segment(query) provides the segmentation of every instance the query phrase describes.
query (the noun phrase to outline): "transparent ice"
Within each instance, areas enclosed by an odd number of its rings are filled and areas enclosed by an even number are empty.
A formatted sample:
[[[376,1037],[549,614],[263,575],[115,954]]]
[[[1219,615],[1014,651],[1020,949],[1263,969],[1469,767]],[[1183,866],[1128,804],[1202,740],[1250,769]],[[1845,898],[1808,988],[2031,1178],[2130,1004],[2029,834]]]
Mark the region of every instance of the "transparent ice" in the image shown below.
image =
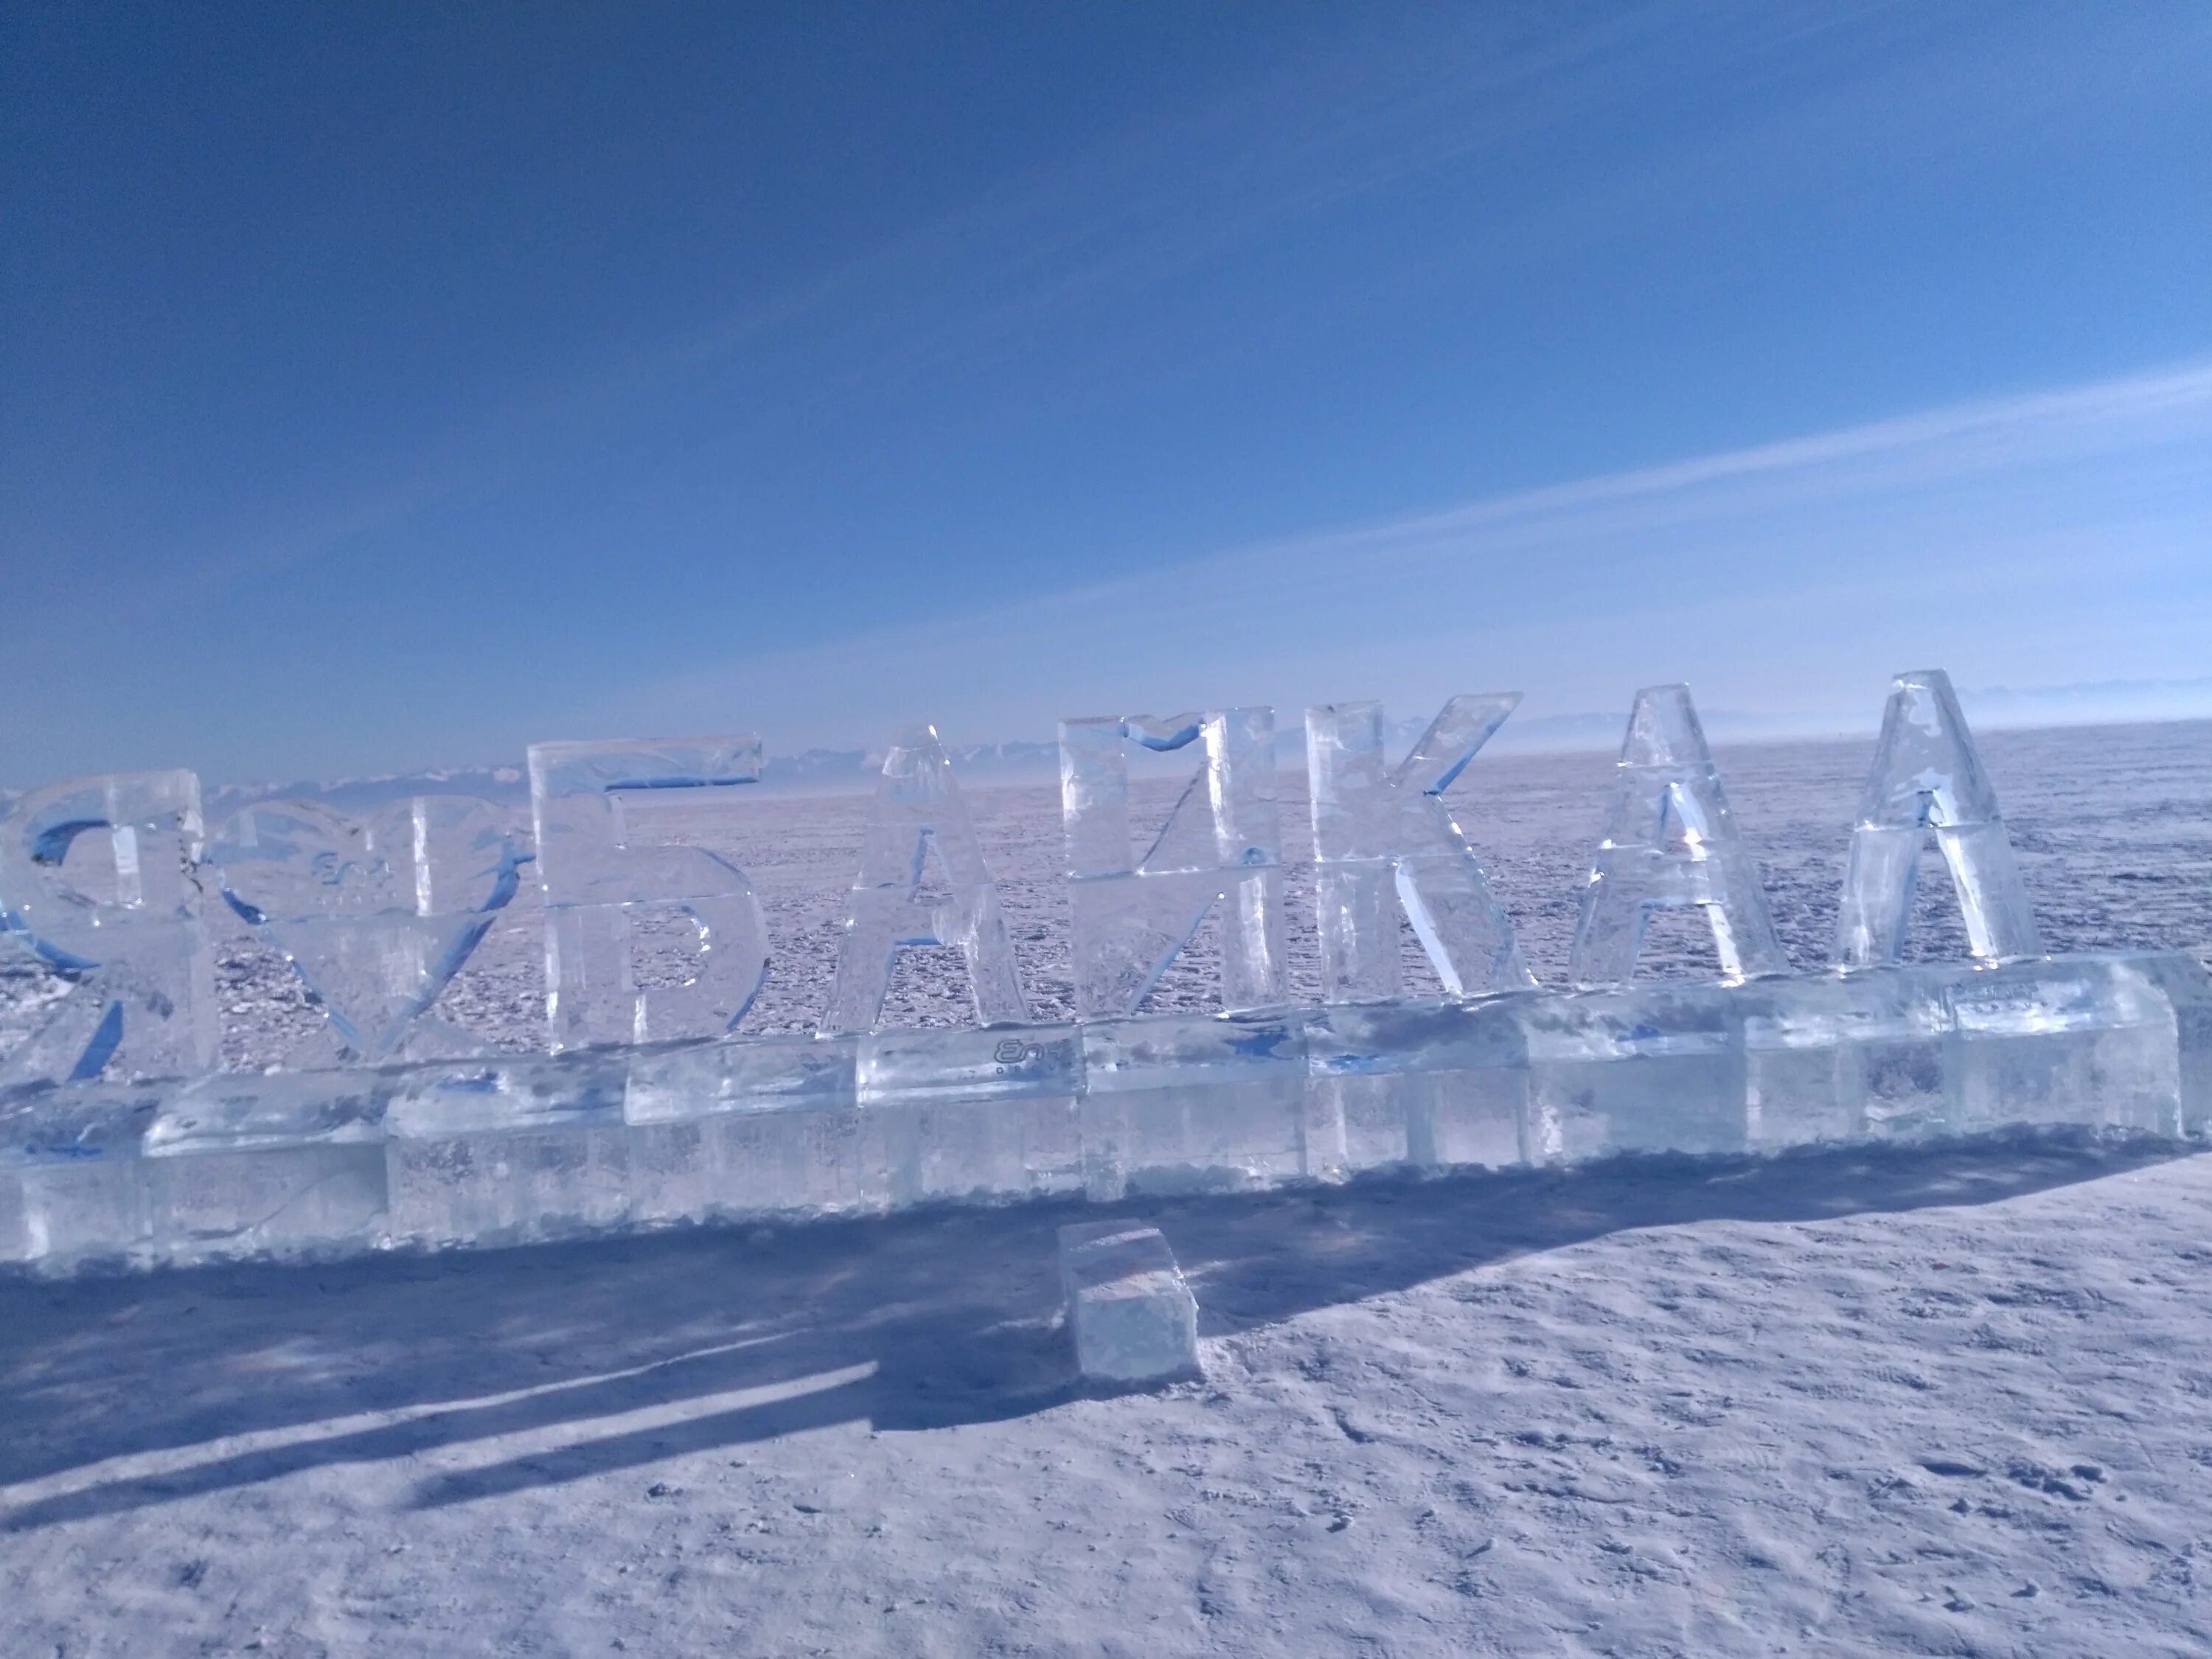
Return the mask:
[[[1535,983],[1480,863],[1443,802],[1444,793],[1520,702],[1520,693],[1453,696],[1396,769],[1384,765],[1382,705],[1370,701],[1309,708],[1306,726],[1323,995],[1328,1002],[1389,1000],[1404,990],[1399,923],[1401,907],[1448,993],[1457,997],[1528,988]]]
[[[1133,1190],[1154,1192],[1231,1189],[1262,1186],[1307,1172],[1306,1054],[1303,1022],[1296,1015],[1279,1011],[1226,1015],[1168,1014],[1086,1022],[1080,1026],[1084,1074],[1080,1115],[1085,1189],[1092,1199],[1109,1200]]]
[[[518,890],[520,868],[528,856],[501,811],[489,802],[462,795],[435,795],[401,801],[364,820],[310,799],[257,805],[235,814],[217,832],[208,848],[227,903],[283,953],[323,1006],[338,1051],[313,1057],[380,1061],[404,1051],[424,1057],[475,1047],[465,1035],[424,1018]]]
[[[531,745],[529,767],[538,875],[546,905],[548,1009],[553,1048],[716,1035],[735,1027],[758,993],[769,957],[765,922],[750,881],[741,869],[712,852],[682,840],[672,816],[733,806],[739,786],[758,781],[763,758],[757,736],[739,734],[641,742],[561,742]],[[649,923],[678,919],[696,939],[696,970],[684,984],[639,986],[640,933]]]
[[[1578,986],[1620,986],[1632,980],[1651,909],[1695,905],[1711,926],[1724,982],[1790,971],[1790,964],[1774,927],[1757,870],[1728,805],[1686,686],[1677,684],[1643,689],[1634,701],[1619,764],[1614,806],[1585,885],[1570,959],[1570,976]]]
[[[30,952],[64,988],[43,1023],[0,1069],[0,1084],[197,1073],[213,1065],[217,1040],[211,959],[203,920],[199,867],[204,835],[198,780],[191,771],[178,769],[112,775],[49,786],[27,793],[0,822],[0,930],[15,948]]]
[[[1972,1133],[2003,1125],[2076,1123],[2173,1135],[2188,1127],[2190,1116],[2182,1069],[2188,1063],[2189,1046],[2179,1041],[2181,1012],[2162,975],[2126,957],[2023,958],[1953,978],[1945,993],[1954,1036],[1946,1070],[1945,1121],[1954,1133]]]
[[[1599,993],[1530,1000],[1518,1006],[1528,1079],[1528,1152],[1532,1163],[1570,1162],[1620,1152],[1683,1152],[1706,1153],[1742,1151],[1747,1140],[1744,1061],[1741,1032],[1741,988],[1711,985],[1638,984]]]
[[[1287,1000],[1282,915],[1282,870],[1276,796],[1272,709],[1250,708],[1161,718],[1139,715],[1064,721],[1060,727],[1063,813],[1073,927],[1072,962],[1077,1012],[1084,1019],[1133,1012],[1218,906],[1220,920],[1219,1000],[1227,1011],[1274,1006]],[[1200,744],[1204,760],[1146,852],[1135,854],[1131,837],[1127,748],[1132,744],[1158,753]]]
[[[856,1075],[862,1039],[850,1036],[775,1036],[640,1053],[631,1061],[623,1111],[629,1129],[632,1214],[646,1221],[829,1213],[882,1206],[888,1192],[887,1154],[881,1125],[858,1109]]]
[[[1838,915],[1835,962],[1848,968],[1902,959],[1925,836],[1933,828],[1960,903],[1971,951],[1978,959],[1999,960],[2041,953],[2033,917],[1998,807],[1947,672],[1926,669],[1895,678],[1865,795],[1852,833]]]
[[[1080,1192],[1085,1185],[1078,1104],[1083,1091],[1085,1047],[1076,1027],[998,1025],[978,1030],[884,1030],[861,1039],[856,1073],[858,1103],[884,1138],[890,1202],[899,1205],[937,1199],[977,1200]]]
[[[1340,1179],[1375,1167],[1507,1167],[1528,1162],[1528,1045],[1520,998],[1501,997],[1473,1003],[1449,1000],[1340,1004],[1310,1012],[1304,1022],[1308,1069],[1304,1119],[1306,1175],[1316,1179]]]
[[[330,1255],[374,1249],[388,1235],[387,1164],[384,1116],[395,1085],[382,1067],[357,1066],[312,1073],[211,1074],[196,1080],[166,1099],[145,1132],[142,1147],[149,1245],[161,1255],[187,1259],[240,1255]]]
[[[983,1024],[1023,1022],[1030,1017],[996,890],[948,758],[933,727],[921,724],[903,730],[884,759],[865,839],[861,870],[847,898],[830,1005],[821,1024],[825,1033],[869,1030],[878,1020],[900,951],[914,946],[956,945],[964,954],[977,1020]],[[948,892],[940,901],[922,898],[931,848],[934,847]]]
[[[63,1267],[141,1260],[150,1242],[142,1146],[162,1101],[162,1085],[116,1084],[101,1079],[61,1089],[0,1092],[0,1234],[12,1230],[19,1259]],[[3,1224],[12,1212],[13,1230]]]
[[[1309,720],[1331,1000],[1316,1009],[1286,1006],[1272,726],[1267,710],[1068,722],[1061,738],[1079,1021],[1028,1024],[980,852],[933,734],[907,735],[888,766],[846,936],[851,958],[823,1036],[731,1038],[767,963],[760,911],[744,872],[698,847],[761,769],[751,738],[538,746],[531,769],[548,929],[555,1054],[458,1055],[434,1023],[438,993],[514,893],[525,844],[483,802],[435,796],[353,820],[319,803],[266,803],[234,816],[204,850],[198,784],[182,771],[88,780],[33,794],[0,821],[0,945],[43,975],[7,1016],[44,1018],[0,1075],[0,1260],[45,1271],[498,1242],[738,1218],[874,1212],[910,1205],[1264,1187],[1386,1170],[1563,1163],[1623,1152],[1723,1152],[2061,1124],[2200,1135],[2212,1129],[2212,976],[2183,953],[2040,957],[1990,790],[1941,675],[1901,678],[1854,846],[1842,968],[1787,975],[1759,886],[1682,689],[1642,693],[1620,759],[1618,797],[1579,916],[1572,992],[1534,990],[1441,796],[1511,705],[1510,697],[1454,699],[1395,772],[1383,766],[1380,708],[1343,704]],[[285,951],[327,1007],[347,1066],[218,1073],[200,900],[204,857],[234,908]],[[966,945],[982,1021],[958,1030],[872,1030],[896,950],[925,938]],[[1101,1267],[1086,1304],[1152,1326],[1101,1338],[1131,1378],[1188,1351],[1188,1295],[1168,1263]],[[1971,963],[1896,963],[1914,862],[1931,827],[1951,860],[1974,947]],[[1645,917],[1659,905],[1697,905],[1713,927],[1728,983],[1632,983]],[[1176,954],[1217,923],[1223,957],[1218,1012],[1134,1012]],[[1133,757],[1205,759],[1151,842],[1131,842]],[[1415,1001],[1393,974],[1407,914],[1452,994]],[[679,929],[696,972],[672,986],[654,949]]]
[[[340,1255],[385,1246],[493,1243],[717,1219],[881,1212],[912,1204],[1281,1186],[1380,1169],[1562,1164],[1625,1152],[1728,1152],[2058,1124],[2202,1134],[2212,1122],[2212,978],[2185,954],[2130,954],[1882,967],[1722,985],[1669,984],[1222,1015],[1175,1014],[1056,1024],[713,1041],[442,1061],[0,1091],[0,1260],[64,1273],[93,1264]]]
[[[1112,1383],[1139,1383],[1199,1374],[1195,1301],[1160,1231],[1127,1220],[1063,1225],[1058,1234],[1063,1291],[1079,1370],[1086,1378]]]
[[[1739,994],[1744,1048],[1747,1141],[1752,1150],[1864,1139],[1894,1139],[1940,1130],[1947,1122],[1953,1013],[1945,995],[1950,975],[1940,974],[1820,975],[1763,980]]]

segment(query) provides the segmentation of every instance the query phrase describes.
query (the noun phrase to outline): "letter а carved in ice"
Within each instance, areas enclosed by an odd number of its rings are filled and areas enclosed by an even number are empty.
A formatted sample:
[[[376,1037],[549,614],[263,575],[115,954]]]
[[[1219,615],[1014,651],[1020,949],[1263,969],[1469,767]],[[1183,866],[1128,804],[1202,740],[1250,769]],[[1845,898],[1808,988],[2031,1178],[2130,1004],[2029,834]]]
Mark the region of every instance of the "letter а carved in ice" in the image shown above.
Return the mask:
[[[1078,1018],[1096,1018],[1133,1013],[1217,905],[1222,908],[1219,995],[1224,1011],[1264,1008],[1285,1001],[1279,828],[1276,802],[1272,709],[1249,708],[1163,718],[1139,715],[1066,720],[1060,726],[1063,813],[1073,927],[1073,975]],[[1167,753],[1200,744],[1205,757],[1145,854],[1132,855],[1128,746]]]
[[[820,1027],[824,1035],[870,1030],[878,1022],[900,951],[917,945],[958,945],[965,957],[977,1020],[983,1024],[1023,1022],[1030,1017],[998,896],[948,757],[933,726],[920,725],[904,728],[884,760],[858,878],[848,895],[830,1004]],[[921,902],[929,851],[933,845],[950,890],[943,902]]]
[[[1404,991],[1399,920],[1401,907],[1449,994],[1468,997],[1535,985],[1479,861],[1445,805],[1443,793],[1521,701],[1517,692],[1453,696],[1395,769],[1384,764],[1382,704],[1367,702],[1319,706],[1306,711],[1306,740],[1316,866],[1316,902],[1324,999],[1332,1003],[1390,999]]]
[[[0,1083],[192,1074],[214,1066],[217,1048],[211,961],[202,917],[203,820],[198,779],[186,769],[106,775],[30,791],[0,822],[0,934],[28,949],[67,989],[36,1031],[0,1066]]]
[[[2028,898],[1990,786],[1947,674],[1939,669],[1899,674],[1893,684],[1869,783],[1853,831],[1839,906],[1835,962],[1844,968],[1895,963],[1902,958],[1926,834],[1933,828],[1956,891],[1972,956],[1986,961],[2037,955],[2041,950]]]
[[[678,809],[695,820],[727,805],[736,787],[759,780],[763,761],[757,736],[739,734],[680,739],[538,744],[528,750],[538,873],[546,906],[549,1024],[553,1048],[718,1035],[734,1027],[751,1004],[764,980],[769,954],[764,920],[750,880],[738,866],[704,848],[678,841],[669,818]],[[696,937],[696,971],[686,982],[643,987],[637,984],[641,925],[676,919]]]
[[[1698,906],[1711,928],[1724,982],[1789,972],[1790,965],[1773,926],[1758,872],[1726,801],[1686,685],[1644,688],[1636,696],[1620,758],[1613,813],[1583,889],[1569,974],[1578,986],[1626,984],[1633,976],[1650,909]]]

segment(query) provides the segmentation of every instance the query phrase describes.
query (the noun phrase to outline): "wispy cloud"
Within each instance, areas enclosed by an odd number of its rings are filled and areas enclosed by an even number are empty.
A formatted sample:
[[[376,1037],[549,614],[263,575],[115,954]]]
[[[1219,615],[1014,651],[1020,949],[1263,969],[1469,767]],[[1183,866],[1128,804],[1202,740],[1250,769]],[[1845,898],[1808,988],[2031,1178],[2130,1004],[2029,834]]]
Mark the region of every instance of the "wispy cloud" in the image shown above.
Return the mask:
[[[1414,708],[1459,690],[1511,684],[1530,691],[1530,714],[1620,703],[1636,684],[1686,676],[1720,700],[1793,709],[1873,706],[1885,673],[1921,660],[1948,664],[1967,683],[2013,684],[2201,673],[2212,643],[2212,362],[2191,362],[2119,380],[1957,406],[1223,552],[1183,565],[795,650],[749,652],[725,667],[645,685],[572,714],[587,726],[759,726],[782,743],[874,738],[896,720],[927,715],[976,738],[1040,731],[1056,715],[1118,708],[1381,695]]]

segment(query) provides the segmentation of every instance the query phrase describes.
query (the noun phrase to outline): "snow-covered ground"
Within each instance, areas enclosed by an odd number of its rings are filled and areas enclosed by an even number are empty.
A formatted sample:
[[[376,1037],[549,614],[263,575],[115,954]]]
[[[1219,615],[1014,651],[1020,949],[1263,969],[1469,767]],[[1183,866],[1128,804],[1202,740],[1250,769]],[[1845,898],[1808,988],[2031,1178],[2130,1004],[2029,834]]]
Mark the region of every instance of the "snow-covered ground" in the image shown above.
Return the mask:
[[[1181,1252],[1200,1299],[1208,1382],[1153,1395],[1076,1398],[1055,1311],[1052,1212],[923,1216],[751,1237],[706,1233],[483,1255],[0,1289],[0,1653],[501,1654],[2190,1654],[2212,1648],[2212,1155],[2025,1140],[2001,1146],[1489,1177],[1145,1206]]]
[[[2186,1654],[2212,1650],[2212,1158],[2172,1146],[2048,1138],[1747,1160],[1635,1164],[1127,1206],[1163,1227],[1198,1291],[1209,1379],[1156,1395],[1081,1397],[1057,1318],[1052,1228],[1074,1212],[1037,1207],[293,1268],[238,1267],[56,1285],[0,1279],[0,1655],[809,1653]],[[2212,944],[2212,726],[1999,735],[1985,743],[2053,946]],[[1488,857],[1540,973],[1553,976],[1605,780],[1602,757],[1483,760],[1462,822]],[[1820,959],[1863,745],[1724,754],[1723,770],[1801,963]],[[783,939],[818,941],[857,845],[857,814],[785,800],[755,868]],[[1054,996],[1049,799],[1008,790],[976,799],[1043,1005]],[[472,1019],[525,1041],[526,934],[477,968]],[[230,946],[240,1048],[276,1047],[285,988]],[[763,1018],[804,1025],[821,952],[787,948]],[[921,963],[908,980],[905,1018],[948,1018],[957,993]]]

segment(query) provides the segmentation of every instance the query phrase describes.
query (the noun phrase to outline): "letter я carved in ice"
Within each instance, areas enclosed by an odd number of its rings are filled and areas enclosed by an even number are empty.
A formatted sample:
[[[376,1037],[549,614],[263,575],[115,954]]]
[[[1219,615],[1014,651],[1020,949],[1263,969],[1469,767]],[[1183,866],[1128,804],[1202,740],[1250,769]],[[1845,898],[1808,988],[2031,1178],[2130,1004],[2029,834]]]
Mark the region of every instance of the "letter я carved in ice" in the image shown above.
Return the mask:
[[[0,1084],[191,1074],[216,1064],[217,1041],[211,954],[204,925],[198,865],[204,841],[199,781],[189,769],[107,774],[29,791],[0,822],[0,937],[29,951],[67,989],[29,1038],[0,1066]]]

